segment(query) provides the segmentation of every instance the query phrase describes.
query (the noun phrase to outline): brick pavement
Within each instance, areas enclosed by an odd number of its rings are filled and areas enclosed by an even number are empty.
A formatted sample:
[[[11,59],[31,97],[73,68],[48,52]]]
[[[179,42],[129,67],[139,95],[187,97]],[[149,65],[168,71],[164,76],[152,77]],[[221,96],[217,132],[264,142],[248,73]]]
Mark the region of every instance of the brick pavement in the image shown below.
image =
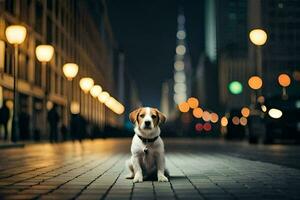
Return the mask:
[[[153,181],[146,181],[142,183],[133,184],[131,180],[125,179],[125,172],[124,162],[129,156],[129,150],[130,140],[99,140],[85,142],[81,145],[69,143],[51,145],[47,144],[41,145],[31,145],[23,149],[0,150],[0,199],[124,199],[141,200],[154,199],[280,199],[300,199],[300,170],[274,164],[237,157],[212,150],[204,152],[194,150],[188,151],[190,147],[183,140],[175,145],[182,148],[169,149],[167,153],[167,164],[171,177],[169,183],[160,183]],[[205,142],[201,142],[202,148],[205,148]]]

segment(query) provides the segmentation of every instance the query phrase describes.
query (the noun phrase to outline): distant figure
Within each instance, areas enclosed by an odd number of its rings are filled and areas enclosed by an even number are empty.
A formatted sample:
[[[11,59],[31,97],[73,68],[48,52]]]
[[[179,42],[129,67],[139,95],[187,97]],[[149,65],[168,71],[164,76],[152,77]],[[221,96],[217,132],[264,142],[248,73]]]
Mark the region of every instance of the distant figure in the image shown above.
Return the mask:
[[[29,124],[30,122],[30,115],[26,112],[25,108],[22,108],[22,109],[19,115],[19,123],[20,139],[23,140],[29,140],[30,138]]]
[[[56,105],[53,105],[52,109],[48,112],[48,116],[47,117],[50,127],[50,142],[57,142],[58,140],[58,126],[60,118],[56,108]]]
[[[8,138],[8,124],[9,116],[10,112],[9,109],[6,104],[6,101],[3,101],[3,105],[0,109],[0,129],[3,125],[4,127],[4,140],[7,140]]]
[[[60,131],[61,131],[62,139],[64,141],[68,140],[67,139],[68,129],[66,126],[67,125],[62,124]]]

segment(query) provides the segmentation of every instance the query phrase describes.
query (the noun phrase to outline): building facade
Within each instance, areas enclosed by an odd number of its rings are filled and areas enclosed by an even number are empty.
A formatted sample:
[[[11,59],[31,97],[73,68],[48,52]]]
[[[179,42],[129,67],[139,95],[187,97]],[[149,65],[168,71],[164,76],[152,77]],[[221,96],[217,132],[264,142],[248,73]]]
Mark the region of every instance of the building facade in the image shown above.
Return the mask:
[[[5,32],[6,27],[13,24],[20,24],[26,27],[27,31],[27,35],[25,41],[20,45],[19,56],[19,69],[18,86],[17,90],[19,94],[19,112],[26,114],[29,120],[29,138],[36,134],[41,138],[48,138],[46,118],[46,102],[48,107],[52,104],[57,105],[61,121],[60,125],[69,126],[69,101],[75,101],[80,102],[80,114],[89,122],[103,127],[106,121],[113,121],[117,117],[109,111],[105,111],[105,106],[98,101],[98,99],[84,93],[80,90],[79,83],[80,78],[87,76],[93,78],[95,84],[99,84],[102,88],[110,93],[114,93],[113,66],[113,46],[114,41],[106,11],[105,1],[45,0],[0,0],[0,40],[4,41],[4,47],[3,66],[0,66],[1,74],[0,78],[1,94],[1,105],[5,99],[10,107],[13,99],[13,47],[6,41]],[[37,59],[35,53],[35,47],[41,44],[50,44],[55,48],[53,59],[43,68],[41,64]],[[79,68],[79,72],[72,83],[66,79],[61,68],[64,64],[70,62],[78,64]],[[42,75],[46,70],[46,80],[43,80]]]
[[[300,59],[299,55],[300,53],[300,43],[299,39],[300,33],[300,22],[299,18],[300,14],[300,2],[296,0],[283,1],[275,0],[271,1],[253,0],[248,0],[248,29],[261,28],[267,32],[268,38],[266,44],[261,47],[262,51],[262,66],[263,74],[262,74],[264,82],[263,91],[266,96],[273,96],[281,93],[281,89],[278,84],[272,84],[277,82],[277,76],[281,73],[286,73],[291,75],[299,73]],[[255,46],[249,42],[249,64],[254,65],[253,61],[255,60]],[[290,93],[296,95],[300,89],[299,84],[293,82],[289,88]]]

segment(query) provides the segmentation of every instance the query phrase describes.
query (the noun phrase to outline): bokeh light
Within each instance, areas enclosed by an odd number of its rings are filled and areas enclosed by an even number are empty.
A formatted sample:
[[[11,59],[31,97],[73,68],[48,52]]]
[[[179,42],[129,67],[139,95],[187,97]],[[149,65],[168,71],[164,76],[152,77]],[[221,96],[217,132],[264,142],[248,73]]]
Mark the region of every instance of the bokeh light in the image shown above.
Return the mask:
[[[261,105],[261,109],[264,113],[265,112],[267,111],[267,107],[265,105]]]
[[[242,113],[243,117],[248,117],[250,114],[250,109],[247,107],[243,107],[241,110],[241,115]]]
[[[261,78],[258,76],[253,76],[248,80],[248,84],[250,87],[251,88],[255,90],[257,90],[261,88],[263,83]]]
[[[211,117],[210,121],[213,123],[217,123],[219,119],[219,118],[218,114],[214,113],[211,113]]]
[[[239,121],[240,121],[240,123],[242,126],[246,126],[247,125],[247,121],[248,121],[246,117],[241,117]]]
[[[243,87],[241,83],[237,81],[233,81],[228,85],[229,91],[233,94],[238,94],[242,93],[243,89]]]
[[[235,116],[232,118],[232,123],[235,125],[239,125],[240,121],[239,117]]]
[[[257,100],[260,104],[263,104],[265,101],[265,97],[261,95],[261,96],[258,97]]]
[[[201,123],[197,123],[195,126],[195,130],[199,132],[203,130],[203,125]]]
[[[287,87],[291,84],[291,80],[289,76],[290,75],[284,74],[280,74],[278,77],[278,83],[283,87]]]
[[[212,127],[210,123],[206,122],[205,124],[204,122],[203,129],[206,131],[210,131]]]
[[[187,101],[188,105],[189,103],[190,108],[192,108],[193,109],[198,107],[199,103],[198,99],[194,97],[190,97]]]
[[[189,111],[190,108],[188,103],[187,102],[183,102],[179,104],[178,107],[178,108],[180,111],[181,112],[185,113]]]
[[[275,108],[271,108],[273,109],[270,109],[268,113],[270,117],[276,119],[281,118],[283,114],[281,110]]]
[[[267,34],[264,30],[260,29],[254,29],[249,33],[249,37],[252,43],[256,45],[260,46],[265,44],[267,40]]]
[[[174,67],[176,71],[180,71],[184,70],[184,62],[182,61],[177,61],[174,63]]]
[[[176,54],[180,55],[184,55],[186,53],[186,49],[184,45],[178,45],[176,48]]]
[[[203,110],[200,108],[197,108],[193,109],[193,116],[196,118],[201,118],[203,113]]]
[[[204,111],[202,115],[202,119],[207,122],[210,121],[211,117],[211,115],[208,111]]]
[[[228,124],[228,120],[224,115],[221,119],[221,126],[226,127]]]

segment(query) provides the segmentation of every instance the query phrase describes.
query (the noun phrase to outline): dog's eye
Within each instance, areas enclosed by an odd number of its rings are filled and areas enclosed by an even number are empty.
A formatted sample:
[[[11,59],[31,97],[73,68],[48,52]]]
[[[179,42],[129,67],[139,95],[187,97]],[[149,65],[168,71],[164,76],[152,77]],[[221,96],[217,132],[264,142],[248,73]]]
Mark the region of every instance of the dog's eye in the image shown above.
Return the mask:
[[[146,116],[143,114],[141,114],[140,117],[143,118]]]
[[[154,119],[158,116],[155,115],[150,116],[153,118],[151,119]]]

